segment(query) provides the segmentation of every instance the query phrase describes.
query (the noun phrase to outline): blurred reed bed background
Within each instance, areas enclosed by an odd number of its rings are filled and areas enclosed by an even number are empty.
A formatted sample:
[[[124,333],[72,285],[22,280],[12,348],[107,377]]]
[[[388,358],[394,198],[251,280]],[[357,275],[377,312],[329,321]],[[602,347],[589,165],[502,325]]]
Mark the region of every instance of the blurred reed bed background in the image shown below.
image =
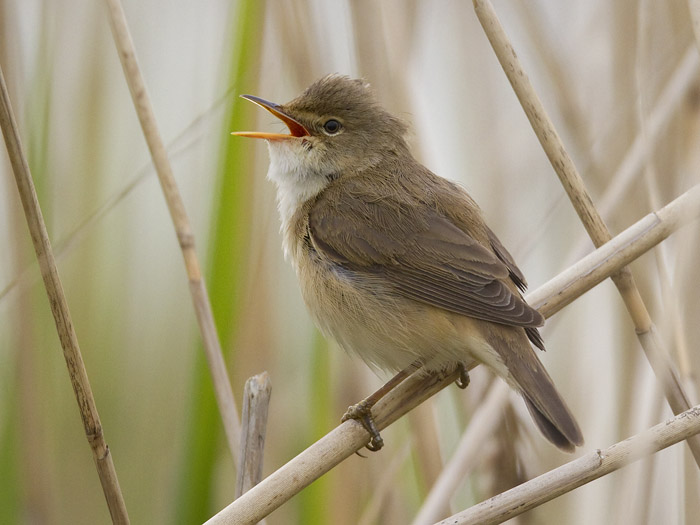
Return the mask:
[[[236,96],[246,92],[284,103],[320,76],[333,71],[367,78],[385,105],[411,123],[413,152],[431,169],[466,186],[523,269],[533,290],[593,248],[541,149],[475,17],[471,2],[278,1],[123,2],[140,62],[195,233],[235,394],[240,401],[246,378],[266,369],[273,380],[264,473],[270,473],[334,427],[347,406],[370,393],[385,380],[319,337],[305,312],[291,267],[283,260],[273,185],[266,180],[266,147],[228,135],[235,129],[277,129],[281,124]],[[179,250],[111,38],[104,6],[96,2],[0,2],[0,55],[105,431],[133,523],[199,523],[232,500],[235,476],[203,358]],[[495,2],[495,7],[531,79],[613,234],[700,182],[698,53],[687,2]],[[0,185],[0,523],[106,523],[109,517],[85,439],[6,157],[2,154]],[[479,367],[467,391],[448,388],[383,433],[387,446],[379,453],[350,458],[271,515],[267,523],[410,523],[482,398],[492,376]],[[541,357],[582,425],[588,451],[617,442],[671,416],[615,289],[606,281],[548,321],[543,333],[549,351]],[[583,487],[516,519],[520,523],[691,523],[700,513],[698,471],[685,445],[678,445]],[[631,266],[662,337],[697,404],[700,326],[698,224],[677,233]],[[451,501],[453,510],[462,509],[569,460],[540,437],[515,395],[496,434],[480,445],[480,453]]]

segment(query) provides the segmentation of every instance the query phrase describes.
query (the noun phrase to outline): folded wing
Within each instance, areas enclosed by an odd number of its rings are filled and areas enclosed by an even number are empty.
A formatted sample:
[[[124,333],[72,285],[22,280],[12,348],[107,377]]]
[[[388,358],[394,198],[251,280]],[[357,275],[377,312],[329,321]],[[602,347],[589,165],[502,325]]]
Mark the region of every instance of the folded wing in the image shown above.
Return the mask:
[[[488,248],[483,246],[444,215],[423,205],[405,200],[401,201],[389,195],[369,200],[364,192],[354,192],[345,190],[342,194],[320,196],[309,213],[309,236],[318,255],[340,266],[346,271],[382,276],[401,294],[414,300],[477,319],[514,326],[528,327],[539,337],[534,327],[543,325],[544,320],[540,313],[528,305],[509,281],[524,288],[524,279],[507,252],[494,235]]]

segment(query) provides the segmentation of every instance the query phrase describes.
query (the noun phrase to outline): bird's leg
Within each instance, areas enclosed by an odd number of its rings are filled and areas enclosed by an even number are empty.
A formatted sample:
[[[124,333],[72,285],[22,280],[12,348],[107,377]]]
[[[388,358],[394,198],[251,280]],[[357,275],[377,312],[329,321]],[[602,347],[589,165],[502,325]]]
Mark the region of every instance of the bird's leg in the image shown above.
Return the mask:
[[[367,449],[374,452],[380,450],[383,446],[383,441],[374,421],[371,411],[372,406],[367,402],[368,398],[350,407],[342,417],[341,420],[343,422],[349,419],[354,419],[360,422],[368,432],[370,435],[370,441],[366,446]]]
[[[354,419],[360,422],[368,432],[371,438],[366,448],[371,451],[379,451],[383,446],[383,440],[380,435],[373,418],[372,411],[373,406],[390,391],[401,383],[417,369],[422,365],[417,361],[399,372],[375,392],[357,404],[350,406],[341,419],[343,422],[349,419]]]
[[[455,383],[460,389],[465,389],[469,386],[470,382],[470,377],[468,369],[464,363],[460,363],[456,366],[459,371],[459,376]]]

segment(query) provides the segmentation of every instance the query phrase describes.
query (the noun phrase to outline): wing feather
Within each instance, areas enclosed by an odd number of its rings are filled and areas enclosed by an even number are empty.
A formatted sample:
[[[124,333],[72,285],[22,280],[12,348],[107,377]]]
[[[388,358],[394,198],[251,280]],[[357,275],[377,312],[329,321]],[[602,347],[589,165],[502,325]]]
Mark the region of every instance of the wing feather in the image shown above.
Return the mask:
[[[345,191],[319,197],[309,211],[309,235],[313,245],[320,256],[350,272],[382,277],[399,293],[411,299],[474,318],[514,326],[532,327],[532,336],[544,321],[541,314],[528,305],[509,281],[524,287],[524,278],[508,253],[491,232],[490,246],[485,247],[444,215],[420,203],[388,195],[369,200],[362,191]]]

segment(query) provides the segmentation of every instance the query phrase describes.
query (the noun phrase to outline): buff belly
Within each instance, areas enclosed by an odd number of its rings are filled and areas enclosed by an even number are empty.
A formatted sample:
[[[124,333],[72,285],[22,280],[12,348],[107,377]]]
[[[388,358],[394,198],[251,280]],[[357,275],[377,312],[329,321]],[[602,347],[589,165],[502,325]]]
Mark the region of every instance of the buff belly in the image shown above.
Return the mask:
[[[306,263],[297,265],[304,300],[315,322],[324,335],[333,339],[347,351],[357,355],[373,368],[398,371],[419,360],[424,372],[453,369],[458,363],[468,364],[474,360],[485,364],[507,380],[508,373],[499,355],[487,342],[484,333],[490,323],[466,317],[406,298],[400,295],[378,276],[360,277],[355,273],[332,269],[320,262],[307,259]]]

